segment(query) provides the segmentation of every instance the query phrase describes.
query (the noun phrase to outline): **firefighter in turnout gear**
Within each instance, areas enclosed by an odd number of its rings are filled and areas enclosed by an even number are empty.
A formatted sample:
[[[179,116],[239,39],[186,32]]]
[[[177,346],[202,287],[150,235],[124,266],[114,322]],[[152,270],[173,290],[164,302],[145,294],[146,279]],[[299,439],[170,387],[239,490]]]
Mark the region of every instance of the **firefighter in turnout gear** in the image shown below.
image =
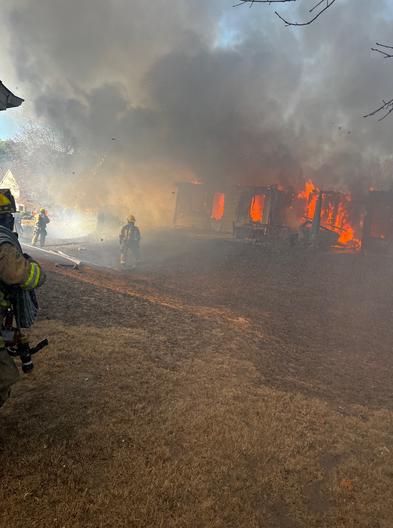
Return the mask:
[[[127,224],[122,227],[119,238],[120,243],[121,255],[121,259],[120,261],[122,266],[126,266],[127,262],[128,253],[131,252],[136,262],[138,262],[140,258],[140,250],[139,246],[141,237],[139,228],[135,224],[136,220],[134,216],[130,215],[127,219]]]
[[[10,388],[19,379],[19,373],[14,361],[7,350],[5,320],[10,311],[12,303],[10,299],[13,291],[17,291],[24,295],[31,293],[36,288],[42,285],[45,279],[45,275],[38,263],[22,252],[17,236],[13,231],[14,227],[14,218],[12,214],[16,212],[15,201],[9,189],[0,189],[0,300],[1,322],[0,347],[0,408],[10,395]]]
[[[46,227],[50,220],[46,213],[46,210],[43,208],[41,208],[39,213],[36,215],[32,243],[33,246],[36,246],[39,240],[40,247],[45,247],[45,240],[47,235],[47,231]]]

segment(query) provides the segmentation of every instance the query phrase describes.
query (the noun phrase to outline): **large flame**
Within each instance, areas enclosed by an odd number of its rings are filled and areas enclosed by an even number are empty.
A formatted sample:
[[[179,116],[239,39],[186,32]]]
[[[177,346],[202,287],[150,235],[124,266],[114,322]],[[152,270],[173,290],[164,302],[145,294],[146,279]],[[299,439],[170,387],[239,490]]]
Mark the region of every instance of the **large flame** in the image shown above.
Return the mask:
[[[250,217],[253,222],[262,222],[263,216],[263,212],[265,199],[265,195],[258,194],[253,196],[251,201],[249,213]]]
[[[312,219],[314,215],[317,201],[317,196],[316,192],[318,189],[310,179],[305,184],[305,189],[298,193],[297,198],[301,200],[305,200],[305,206],[304,215],[306,219]]]
[[[225,197],[224,193],[215,193],[213,200],[212,211],[211,218],[218,221],[222,219],[224,214],[225,206]]]
[[[360,247],[360,241],[356,236],[356,230],[351,219],[351,210],[350,206],[352,199],[351,194],[336,194],[335,199],[329,199],[329,193],[326,193],[322,202],[321,221],[321,226],[335,232],[339,235],[338,242],[340,245],[349,246],[357,248]],[[297,194],[297,198],[305,201],[304,212],[305,219],[309,220],[313,219],[320,190],[310,179],[305,184],[305,188]]]
[[[351,244],[356,246],[360,246],[360,242],[355,237],[355,231],[351,224],[349,211],[347,206],[351,201],[351,197],[348,195],[346,195],[344,200],[339,204],[339,206],[336,218],[336,223],[341,230],[340,235],[338,242],[341,244],[346,245]]]

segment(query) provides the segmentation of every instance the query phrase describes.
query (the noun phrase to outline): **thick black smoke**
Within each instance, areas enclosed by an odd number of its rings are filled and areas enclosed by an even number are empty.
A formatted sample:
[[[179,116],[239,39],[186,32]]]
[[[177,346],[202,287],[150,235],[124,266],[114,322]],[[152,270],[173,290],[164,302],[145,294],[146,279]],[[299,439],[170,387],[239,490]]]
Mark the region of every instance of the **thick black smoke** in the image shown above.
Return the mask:
[[[166,193],[174,181],[187,178],[224,182],[271,183],[278,181],[297,185],[310,175],[325,187],[366,189],[370,185],[390,186],[390,177],[386,168],[390,166],[393,117],[380,124],[361,116],[390,95],[393,66],[368,51],[375,41],[393,42],[392,11],[385,1],[363,2],[348,0],[337,5],[314,25],[303,29],[286,29],[268,6],[256,6],[252,9],[233,9],[230,0],[211,2],[195,0],[104,0],[16,0],[0,12],[2,27],[7,29],[8,49],[24,96],[32,102],[31,109],[40,121],[62,132],[73,143],[72,172],[52,176],[56,189],[67,195],[70,185],[79,187],[81,200],[115,199],[120,185],[124,202],[132,195],[134,208],[149,193],[155,203],[163,200],[162,188]]]

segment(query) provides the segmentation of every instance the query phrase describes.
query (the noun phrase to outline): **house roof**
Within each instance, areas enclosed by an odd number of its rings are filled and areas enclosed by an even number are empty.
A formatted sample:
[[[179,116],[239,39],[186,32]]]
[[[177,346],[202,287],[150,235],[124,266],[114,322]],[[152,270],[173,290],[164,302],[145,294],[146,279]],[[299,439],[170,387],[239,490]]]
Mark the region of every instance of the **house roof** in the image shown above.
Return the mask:
[[[0,81],[0,111],[2,110],[6,110],[6,109],[20,106],[24,100],[23,99],[16,96]]]
[[[0,167],[0,187],[9,188],[15,197],[16,201],[19,203],[25,203],[35,199],[36,197],[35,187],[28,176],[27,178],[23,171],[18,170],[18,168],[14,168]]]
[[[14,175],[10,169],[8,169],[3,177],[0,182],[0,187],[3,188],[9,188],[16,199],[19,199],[20,195],[20,186]]]

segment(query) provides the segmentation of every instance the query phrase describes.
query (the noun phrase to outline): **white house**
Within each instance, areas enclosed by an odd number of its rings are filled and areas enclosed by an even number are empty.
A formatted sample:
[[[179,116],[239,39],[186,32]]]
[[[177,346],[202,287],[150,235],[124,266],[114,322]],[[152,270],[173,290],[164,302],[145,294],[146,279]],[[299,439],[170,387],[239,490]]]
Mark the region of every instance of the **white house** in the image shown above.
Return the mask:
[[[17,203],[19,203],[18,202],[20,198],[20,187],[15,177],[10,169],[8,169],[3,177],[0,182],[0,188],[3,189],[10,189]]]

